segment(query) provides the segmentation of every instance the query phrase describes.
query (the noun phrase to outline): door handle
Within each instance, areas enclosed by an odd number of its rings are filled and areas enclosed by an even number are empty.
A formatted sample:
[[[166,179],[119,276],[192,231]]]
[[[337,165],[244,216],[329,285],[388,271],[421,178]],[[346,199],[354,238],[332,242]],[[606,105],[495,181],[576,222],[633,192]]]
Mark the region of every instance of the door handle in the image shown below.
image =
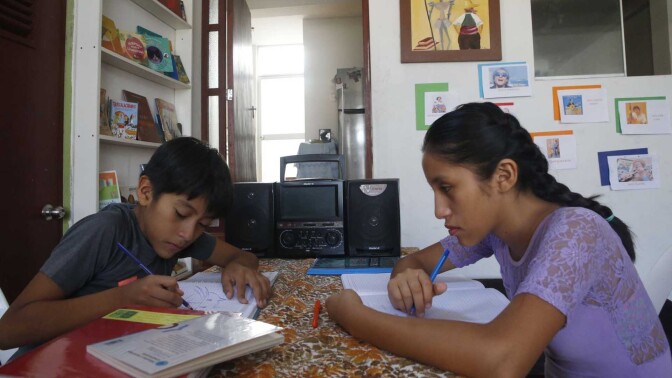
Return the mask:
[[[50,204],[46,204],[42,209],[41,213],[45,219],[45,220],[49,221],[55,218],[57,220],[64,218],[66,213],[63,207],[61,206],[54,207]]]
[[[250,110],[252,113],[252,119],[256,118],[255,117],[255,113],[257,109],[257,108],[253,106],[249,108],[246,110]]]

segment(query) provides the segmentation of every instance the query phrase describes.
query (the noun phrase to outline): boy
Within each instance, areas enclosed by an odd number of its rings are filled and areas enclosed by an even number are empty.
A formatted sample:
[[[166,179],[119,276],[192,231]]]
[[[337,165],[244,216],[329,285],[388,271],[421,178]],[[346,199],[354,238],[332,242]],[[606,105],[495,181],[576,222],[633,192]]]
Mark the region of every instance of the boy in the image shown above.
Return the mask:
[[[70,228],[41,269],[12,304],[0,321],[0,350],[21,346],[15,357],[42,343],[124,306],[141,305],[164,307],[179,307],[182,303],[182,293],[175,278],[169,276],[178,258],[191,257],[222,267],[222,287],[228,298],[232,298],[234,286],[238,289],[238,301],[245,303],[245,286],[249,284],[260,307],[264,307],[270,292],[270,281],[258,272],[258,260],[253,254],[242,251],[204,232],[212,220],[226,216],[233,199],[232,184],[228,168],[219,153],[196,139],[187,137],[174,139],[161,145],[153,155],[139,179],[136,205],[114,204],[83,219]],[[116,246],[120,242],[156,275],[148,275]]]

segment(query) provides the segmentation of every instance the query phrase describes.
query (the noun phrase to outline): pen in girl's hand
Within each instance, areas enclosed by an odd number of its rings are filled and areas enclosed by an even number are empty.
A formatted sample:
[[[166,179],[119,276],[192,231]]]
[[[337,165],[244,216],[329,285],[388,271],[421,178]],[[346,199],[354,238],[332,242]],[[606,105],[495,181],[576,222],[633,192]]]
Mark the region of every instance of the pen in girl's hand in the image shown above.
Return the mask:
[[[122,243],[116,242],[117,246],[129,257],[144,271],[149,275],[153,275],[153,272],[152,272],[135,256],[126,248],[121,244]],[[191,306],[186,300],[182,299],[182,305],[187,308],[191,310],[194,310]]]
[[[430,280],[433,284],[436,278],[439,273],[440,269],[443,265],[445,261],[450,253],[450,249],[445,249],[442,255],[438,261],[437,264],[432,272],[430,276]],[[413,315],[415,315],[415,305],[413,305],[410,312]]]

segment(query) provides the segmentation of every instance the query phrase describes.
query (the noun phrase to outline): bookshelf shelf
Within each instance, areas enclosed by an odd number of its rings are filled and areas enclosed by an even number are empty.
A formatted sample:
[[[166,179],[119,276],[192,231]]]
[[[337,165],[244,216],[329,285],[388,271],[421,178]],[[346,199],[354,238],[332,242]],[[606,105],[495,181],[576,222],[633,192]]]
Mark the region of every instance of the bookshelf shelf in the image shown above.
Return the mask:
[[[152,14],[160,20],[173,28],[177,30],[183,30],[190,29],[193,27],[191,25],[162,4],[156,0],[130,0],[132,1]]]
[[[183,83],[137,63],[116,53],[101,47],[101,60],[105,63],[135,75],[167,87],[175,89],[190,89],[192,85]]]
[[[99,135],[99,139],[102,144],[125,146],[136,147],[150,149],[154,149],[158,148],[161,144],[157,143],[141,141],[125,139],[123,139],[111,136],[103,135]]]

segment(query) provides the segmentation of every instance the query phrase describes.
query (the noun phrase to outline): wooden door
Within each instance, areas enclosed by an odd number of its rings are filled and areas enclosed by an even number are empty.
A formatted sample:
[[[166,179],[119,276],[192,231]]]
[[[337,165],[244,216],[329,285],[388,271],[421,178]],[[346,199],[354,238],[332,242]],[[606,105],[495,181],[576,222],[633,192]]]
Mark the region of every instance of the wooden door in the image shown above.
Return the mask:
[[[256,130],[255,119],[256,115],[254,91],[254,78],[251,27],[251,13],[245,0],[227,0],[227,61],[227,87],[233,90],[233,100],[227,103],[227,122],[229,161],[236,182],[257,182],[256,165]]]
[[[0,196],[3,200],[3,225],[0,229],[0,286],[10,304],[39,269],[61,237],[63,224],[61,220],[47,221],[40,212],[46,204],[61,206],[63,199],[63,109],[66,0],[5,0],[0,3],[0,50],[2,54],[0,61],[3,83],[0,105],[0,150],[2,154]]]

